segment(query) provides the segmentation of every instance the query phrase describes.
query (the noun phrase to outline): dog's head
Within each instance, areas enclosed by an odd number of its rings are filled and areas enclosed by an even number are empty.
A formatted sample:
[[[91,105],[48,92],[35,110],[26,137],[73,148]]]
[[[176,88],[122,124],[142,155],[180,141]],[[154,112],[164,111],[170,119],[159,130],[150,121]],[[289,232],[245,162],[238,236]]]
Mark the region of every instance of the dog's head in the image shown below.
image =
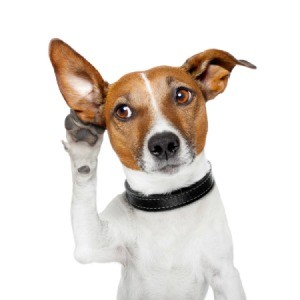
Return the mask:
[[[111,144],[124,166],[130,169],[143,171],[149,173],[173,173],[177,171],[183,166],[190,164],[202,151],[205,145],[207,129],[206,102],[214,98],[225,90],[232,69],[237,65],[255,68],[251,63],[243,60],[238,60],[228,53],[220,50],[213,49],[205,51],[190,58],[180,67],[157,67],[146,71],[127,74],[113,84],[108,84],[90,63],[61,40],[55,39],[50,42],[50,57],[53,65],[60,90],[67,103],[84,123],[91,123],[107,129]]]

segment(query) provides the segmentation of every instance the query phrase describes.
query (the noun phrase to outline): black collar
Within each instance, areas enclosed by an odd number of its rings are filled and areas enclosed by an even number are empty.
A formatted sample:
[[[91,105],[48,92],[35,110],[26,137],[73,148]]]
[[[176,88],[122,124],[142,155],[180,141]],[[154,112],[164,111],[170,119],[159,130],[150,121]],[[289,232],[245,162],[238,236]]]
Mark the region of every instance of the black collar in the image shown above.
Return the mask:
[[[195,183],[190,186],[177,190],[168,194],[154,194],[146,196],[136,191],[132,190],[127,181],[125,181],[126,197],[127,201],[134,207],[141,210],[148,211],[154,211],[152,212],[169,210],[184,206],[202,198],[213,188],[214,184],[214,180],[211,169],[202,179]]]

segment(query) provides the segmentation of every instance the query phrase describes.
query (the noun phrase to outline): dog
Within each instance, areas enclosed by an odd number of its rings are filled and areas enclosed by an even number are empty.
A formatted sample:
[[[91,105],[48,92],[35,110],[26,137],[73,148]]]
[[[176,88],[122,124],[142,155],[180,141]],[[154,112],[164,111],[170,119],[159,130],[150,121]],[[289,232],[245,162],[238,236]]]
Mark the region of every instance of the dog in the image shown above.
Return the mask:
[[[225,51],[210,49],[191,57],[180,67],[160,66],[146,71],[129,73],[113,84],[108,84],[91,64],[68,45],[59,39],[54,39],[50,42],[49,53],[59,88],[71,111],[64,122],[67,132],[67,142],[62,142],[71,159],[73,182],[73,191],[71,212],[75,246],[74,257],[81,263],[119,262],[122,266],[122,271],[117,300],[157,299],[204,299],[210,285],[216,300],[242,300],[246,299],[238,271],[233,264],[233,245],[224,210],[216,184],[212,175],[211,166],[204,153],[207,131],[206,102],[214,98],[225,90],[231,72],[236,65],[256,69],[254,65],[244,60],[238,60]],[[125,192],[115,197],[103,212],[98,214],[96,205],[97,175],[97,158],[106,129],[111,145],[122,163],[126,177]]]

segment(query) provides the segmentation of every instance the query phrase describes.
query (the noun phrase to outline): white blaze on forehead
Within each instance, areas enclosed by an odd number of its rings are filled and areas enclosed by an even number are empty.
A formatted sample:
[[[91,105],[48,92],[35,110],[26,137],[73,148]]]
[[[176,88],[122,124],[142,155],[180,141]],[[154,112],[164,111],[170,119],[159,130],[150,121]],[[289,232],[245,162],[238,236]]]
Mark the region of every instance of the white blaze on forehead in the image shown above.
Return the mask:
[[[145,73],[141,73],[141,78],[142,78],[144,82],[148,93],[150,97],[151,106],[152,106],[156,114],[160,114],[160,111],[156,100],[154,96],[152,88],[150,82]]]
[[[172,126],[168,120],[161,111],[159,107],[158,102],[154,95],[150,80],[147,77],[145,73],[140,73],[141,77],[145,83],[146,89],[149,95],[150,103],[150,104],[153,109],[154,115],[154,121],[150,130],[149,131],[148,137],[153,135],[153,134],[165,131],[170,131],[178,135],[180,135],[180,134],[176,128],[173,125]]]
[[[168,121],[161,111],[158,105],[158,102],[155,97],[152,89],[150,80],[147,77],[145,73],[140,73],[141,77],[145,83],[146,89],[149,95],[150,103],[150,104],[153,109],[154,115],[154,121],[150,130],[149,131],[148,135],[148,139],[154,134],[160,132],[166,131],[170,131],[175,133],[177,133],[177,131],[174,132],[174,128]]]

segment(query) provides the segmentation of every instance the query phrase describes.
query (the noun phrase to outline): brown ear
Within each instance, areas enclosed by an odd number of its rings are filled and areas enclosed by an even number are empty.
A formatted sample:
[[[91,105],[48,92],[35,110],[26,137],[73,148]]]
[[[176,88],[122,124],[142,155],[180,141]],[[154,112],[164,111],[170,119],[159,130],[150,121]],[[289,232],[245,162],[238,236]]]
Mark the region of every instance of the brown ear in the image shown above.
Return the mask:
[[[215,49],[211,49],[195,55],[190,58],[186,61],[182,67],[185,71],[191,74],[191,75],[198,84],[204,95],[206,101],[211,100],[224,91],[227,85],[230,74],[233,68],[237,65],[239,65],[254,69],[257,69],[254,65],[244,60],[239,60],[235,59],[232,55],[224,51]]]
[[[54,39],[50,41],[49,54],[55,72],[58,85],[63,96],[67,103],[76,113],[83,122],[95,124],[102,127],[105,127],[105,123],[103,111],[108,85],[103,79],[97,70],[84,58],[64,42],[58,39]]]

